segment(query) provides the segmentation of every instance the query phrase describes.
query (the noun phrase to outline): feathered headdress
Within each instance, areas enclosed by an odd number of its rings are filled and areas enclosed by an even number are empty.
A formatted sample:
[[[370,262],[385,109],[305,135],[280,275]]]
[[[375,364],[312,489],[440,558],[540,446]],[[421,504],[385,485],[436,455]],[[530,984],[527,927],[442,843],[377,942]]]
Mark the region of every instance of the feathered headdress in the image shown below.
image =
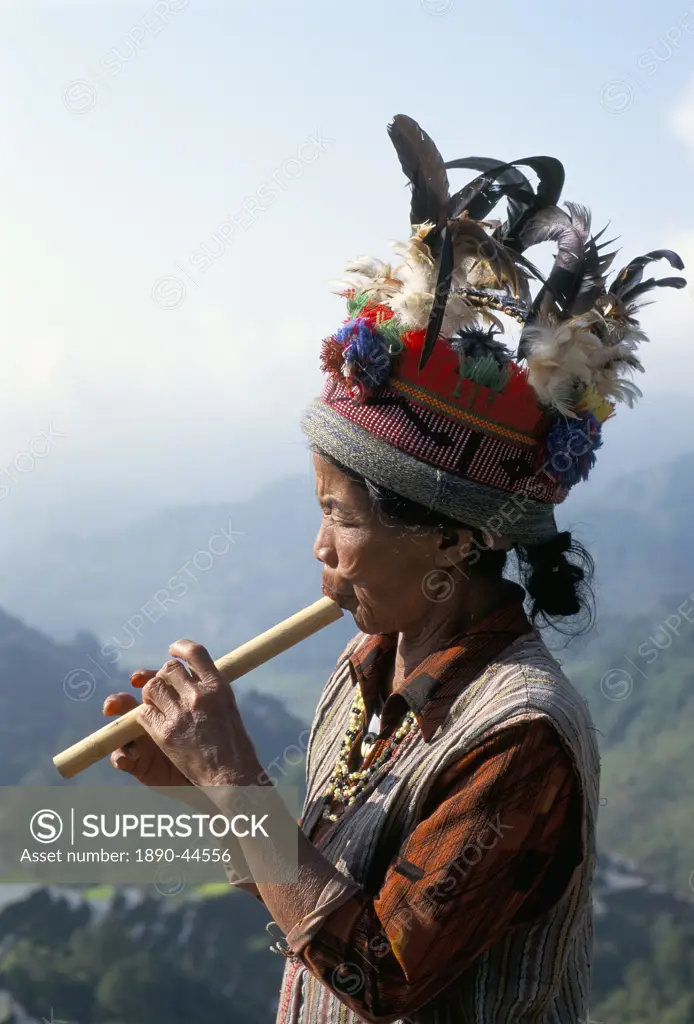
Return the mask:
[[[347,299],[348,319],[338,331],[323,342],[321,361],[328,380],[322,399],[309,410],[303,426],[318,443],[329,433],[334,455],[361,472],[375,469],[382,483],[418,501],[433,486],[431,503],[442,505],[435,489],[448,493],[447,513],[483,527],[484,508],[498,508],[500,496],[523,495],[531,505],[512,533],[537,539],[554,533],[552,509],[593,466],[603,424],[619,401],[631,405],[640,392],[630,377],[642,368],[638,352],[646,338],[636,317],[644,296],[656,287],[684,287],[682,277],[643,278],[647,265],[663,258],[679,271],[684,267],[677,253],[657,249],[632,261],[607,284],[606,276],[615,257],[600,233],[592,235],[590,211],[576,203],[558,205],[565,178],[561,162],[545,155],[508,162],[474,157],[445,162],[432,140],[412,118],[398,114],[387,129],[411,188],[410,238],[397,246],[398,264],[363,256],[347,265],[347,277],[337,289]],[[552,271],[545,279],[524,253],[548,240],[558,246]],[[504,315],[523,325],[516,353],[502,341]],[[448,170],[462,168],[478,172],[468,185],[451,195]],[[491,220],[491,214],[503,199],[508,203],[504,220]],[[529,168],[539,180],[535,188],[520,168]],[[400,475],[392,451],[399,455]]]

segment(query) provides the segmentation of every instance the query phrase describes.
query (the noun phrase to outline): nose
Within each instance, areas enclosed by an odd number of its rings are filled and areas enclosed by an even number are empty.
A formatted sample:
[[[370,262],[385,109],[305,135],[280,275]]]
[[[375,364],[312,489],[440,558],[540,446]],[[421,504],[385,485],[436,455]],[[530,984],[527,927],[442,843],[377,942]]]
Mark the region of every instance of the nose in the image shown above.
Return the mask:
[[[329,568],[333,569],[337,568],[338,562],[337,554],[328,529],[323,524],[318,532],[314,543],[313,550],[314,557]]]

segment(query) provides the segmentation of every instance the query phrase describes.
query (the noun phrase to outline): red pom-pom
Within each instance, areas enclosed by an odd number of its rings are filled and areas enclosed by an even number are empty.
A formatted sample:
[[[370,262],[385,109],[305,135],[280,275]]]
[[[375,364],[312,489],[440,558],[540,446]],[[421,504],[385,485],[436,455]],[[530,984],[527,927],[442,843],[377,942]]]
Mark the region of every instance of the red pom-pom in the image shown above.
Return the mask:
[[[343,379],[342,370],[344,359],[344,347],[332,336],[325,339],[322,344],[320,359],[320,363],[322,371],[341,380]]]

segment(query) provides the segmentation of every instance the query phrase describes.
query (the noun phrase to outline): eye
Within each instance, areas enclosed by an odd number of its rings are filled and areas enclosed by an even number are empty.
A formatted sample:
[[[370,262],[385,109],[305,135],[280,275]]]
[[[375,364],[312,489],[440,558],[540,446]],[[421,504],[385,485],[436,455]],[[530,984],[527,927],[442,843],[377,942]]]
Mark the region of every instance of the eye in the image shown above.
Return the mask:
[[[341,526],[349,525],[349,517],[345,514],[345,510],[338,505],[328,501],[323,507],[323,518],[329,518],[333,524]]]

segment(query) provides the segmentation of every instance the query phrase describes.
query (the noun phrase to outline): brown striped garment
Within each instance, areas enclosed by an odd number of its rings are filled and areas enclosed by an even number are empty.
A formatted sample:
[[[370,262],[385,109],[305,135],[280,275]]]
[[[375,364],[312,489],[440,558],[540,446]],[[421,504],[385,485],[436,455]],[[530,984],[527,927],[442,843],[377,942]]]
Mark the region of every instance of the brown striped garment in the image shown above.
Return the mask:
[[[587,1016],[592,930],[590,885],[594,868],[599,759],[588,709],[539,638],[514,609],[506,609],[491,625],[488,620],[473,638],[436,654],[385,704],[382,737],[410,706],[416,710],[420,730],[377,775],[365,799],[345,812],[334,827],[320,822],[324,794],[342,742],[356,682],[367,701],[396,639],[358,635],[340,660],[323,693],[313,724],[307,763],[308,790],[301,827],[339,871],[344,884],[330,884],[311,918],[287,936],[293,954],[286,963],[277,1024],[316,1024],[320,1022],[409,1021],[413,1024],[506,1024],[529,1021],[551,1024],[574,1024]]]

